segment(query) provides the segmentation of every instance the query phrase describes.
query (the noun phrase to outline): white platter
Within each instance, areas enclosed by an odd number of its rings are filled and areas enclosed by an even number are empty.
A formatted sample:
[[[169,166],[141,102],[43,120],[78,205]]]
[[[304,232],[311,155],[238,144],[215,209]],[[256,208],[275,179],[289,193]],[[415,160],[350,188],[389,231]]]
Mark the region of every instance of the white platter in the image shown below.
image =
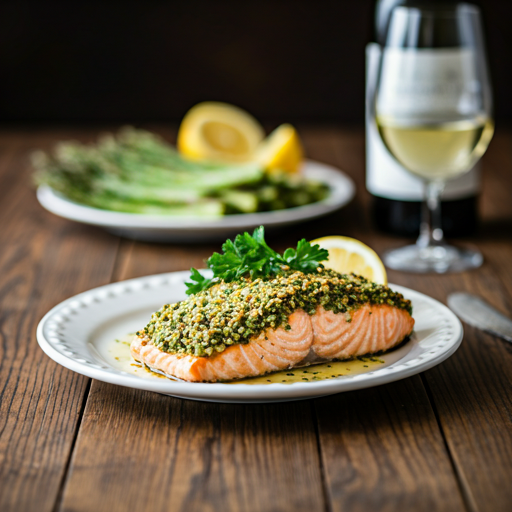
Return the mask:
[[[269,212],[231,215],[212,219],[205,218],[158,216],[109,211],[78,204],[57,193],[47,186],[40,186],[36,194],[41,205],[47,210],[59,216],[78,222],[99,226],[117,235],[146,241],[169,242],[199,241],[225,239],[244,231],[249,231],[263,224],[268,230],[316,218],[333,212],[349,203],[354,196],[355,186],[352,180],[343,172],[333,167],[315,161],[306,161],[301,172],[308,178],[326,183],[330,189],[328,195],[324,200],[304,206]]]
[[[251,385],[245,384],[234,385],[222,383],[192,383],[178,382],[163,378],[144,378],[123,370],[109,351],[116,339],[142,328],[148,321],[151,313],[167,303],[171,303],[186,298],[184,281],[191,275],[186,271],[144,277],[99,287],[73,297],[56,306],[44,316],[37,328],[37,338],[41,347],[48,356],[63,366],[86,376],[109,383],[166,394],[182,398],[205,401],[249,403],[297,400],[328,395],[387,383],[408,377],[433,367],[452,355],[461,343],[463,331],[460,321],[446,306],[423,294],[397,285],[389,285],[413,301],[413,317],[416,321],[414,333],[410,341],[396,350],[382,356],[384,363],[377,369],[365,373],[326,380],[285,384],[276,383]]]

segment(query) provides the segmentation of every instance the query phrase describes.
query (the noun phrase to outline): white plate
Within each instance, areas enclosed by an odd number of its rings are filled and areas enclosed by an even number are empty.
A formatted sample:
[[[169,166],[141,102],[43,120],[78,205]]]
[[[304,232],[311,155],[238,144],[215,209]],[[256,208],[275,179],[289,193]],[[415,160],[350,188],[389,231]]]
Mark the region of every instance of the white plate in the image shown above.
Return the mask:
[[[249,403],[294,400],[328,395],[340,392],[369,387],[394,381],[419,373],[438,364],[454,353],[462,340],[463,330],[460,321],[446,306],[423,294],[397,285],[389,285],[412,300],[415,331],[410,341],[398,349],[380,357],[385,361],[378,369],[361,374],[313,382],[282,384],[235,385],[222,383],[192,383],[178,382],[163,378],[144,378],[122,370],[109,351],[116,339],[142,328],[148,322],[150,315],[164,304],[178,301],[186,298],[184,281],[191,275],[186,271],[144,277],[99,287],[66,300],[49,311],[38,325],[37,338],[40,345],[47,355],[65,367],[89,377],[110,383],[191,399],[208,401]]]
[[[330,189],[329,194],[324,200],[304,206],[275,211],[249,214],[238,214],[212,219],[204,218],[159,216],[127,213],[103,210],[76,203],[57,193],[47,186],[40,186],[36,194],[41,205],[50,212],[70,220],[102,227],[115,234],[140,240],[170,242],[226,239],[231,236],[263,225],[268,229],[280,227],[319,217],[330,213],[344,206],[351,201],[355,192],[355,186],[352,180],[343,172],[333,167],[313,161],[306,161],[302,171],[307,178],[317,180],[328,185]]]

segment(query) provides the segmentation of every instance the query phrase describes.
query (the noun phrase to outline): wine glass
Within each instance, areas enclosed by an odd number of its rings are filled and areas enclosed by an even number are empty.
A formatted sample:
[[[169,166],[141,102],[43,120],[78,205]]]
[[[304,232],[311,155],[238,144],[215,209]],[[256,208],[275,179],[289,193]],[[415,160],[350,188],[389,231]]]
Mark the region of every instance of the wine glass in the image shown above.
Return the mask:
[[[480,266],[484,259],[479,251],[454,247],[446,244],[441,226],[440,199],[446,181],[468,172],[484,153],[493,135],[492,98],[484,48],[479,10],[475,6],[462,3],[450,8],[424,8],[396,7],[392,12],[386,43],[382,50],[379,73],[375,89],[374,113],[379,133],[386,147],[398,162],[423,181],[425,194],[420,235],[416,244],[388,251],[382,258],[389,268],[414,272],[438,272],[459,271]]]

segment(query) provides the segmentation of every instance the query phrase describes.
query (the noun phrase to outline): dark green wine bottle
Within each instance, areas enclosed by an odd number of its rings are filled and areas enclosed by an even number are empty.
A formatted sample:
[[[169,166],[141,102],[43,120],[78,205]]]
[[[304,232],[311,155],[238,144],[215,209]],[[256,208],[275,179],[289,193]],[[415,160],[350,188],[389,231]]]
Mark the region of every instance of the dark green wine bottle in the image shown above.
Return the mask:
[[[367,114],[367,174],[366,178],[367,188],[372,196],[372,217],[375,225],[384,232],[406,236],[417,236],[419,232],[422,199],[420,183],[411,178],[408,172],[404,169],[387,153],[377,135],[369,126],[372,121]],[[447,237],[472,235],[476,230],[478,221],[478,198],[480,190],[479,165],[474,170],[458,179],[448,183],[447,189],[442,202],[442,227]],[[378,0],[376,4],[375,17],[375,42],[381,46],[385,44],[392,10],[398,6],[417,7],[435,10],[454,10],[460,2],[452,0]],[[395,189],[393,183],[400,182],[400,190]],[[370,66],[371,51],[367,51]]]

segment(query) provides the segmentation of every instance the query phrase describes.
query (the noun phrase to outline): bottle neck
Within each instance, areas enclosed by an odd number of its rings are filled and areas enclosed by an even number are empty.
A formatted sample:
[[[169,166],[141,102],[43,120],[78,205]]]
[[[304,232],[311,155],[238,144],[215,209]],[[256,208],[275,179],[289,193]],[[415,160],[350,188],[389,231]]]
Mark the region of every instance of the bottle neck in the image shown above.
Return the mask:
[[[407,0],[377,0],[375,14],[375,41],[382,46],[385,44],[388,30],[391,13],[394,8],[398,6],[407,5]]]
[[[462,3],[468,3],[478,5],[479,1],[473,0],[462,2],[459,0],[377,0],[375,14],[375,41],[382,46],[385,44],[391,15],[393,9],[398,6],[413,7],[435,9],[453,9],[458,5]]]

